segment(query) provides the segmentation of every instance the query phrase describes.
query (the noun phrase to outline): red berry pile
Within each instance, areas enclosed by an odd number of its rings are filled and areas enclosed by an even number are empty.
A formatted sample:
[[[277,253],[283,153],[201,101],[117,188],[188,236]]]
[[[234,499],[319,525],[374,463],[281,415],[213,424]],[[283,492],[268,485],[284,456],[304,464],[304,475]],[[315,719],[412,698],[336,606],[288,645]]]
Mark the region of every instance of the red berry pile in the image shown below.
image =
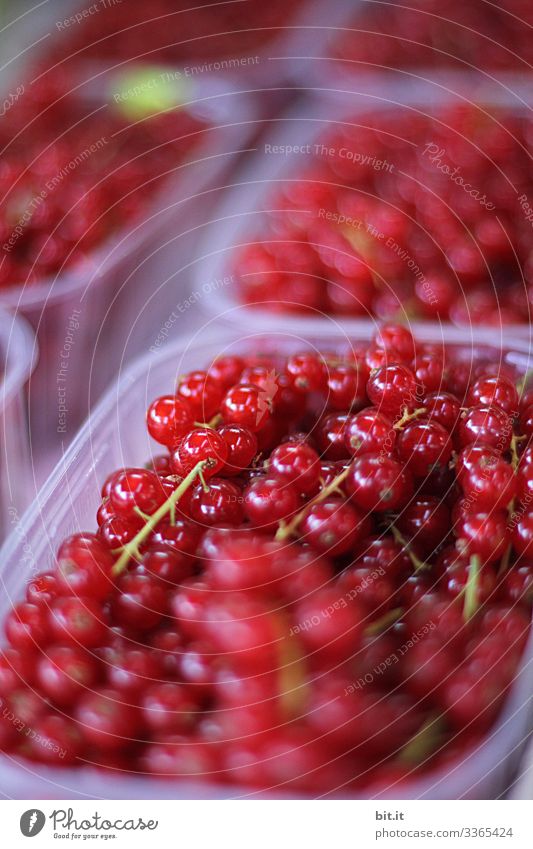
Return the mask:
[[[100,108],[89,107],[73,95],[64,95],[64,78],[55,81],[36,83],[1,120],[0,145],[3,151],[0,167],[0,195],[2,202],[0,221],[0,287],[38,282],[47,276],[74,265],[88,267],[90,253],[118,229],[140,218],[164,178],[183,162],[193,145],[198,144],[204,124],[183,110],[129,123],[110,105]]]
[[[273,310],[354,316],[376,316],[383,321],[411,318],[452,320],[456,324],[509,324],[529,321],[533,291],[533,265],[531,259],[531,211],[527,200],[533,198],[530,157],[533,134],[531,122],[516,115],[469,106],[441,107],[432,118],[416,110],[386,109],[356,116],[331,129],[297,155],[296,169],[264,203],[269,212],[262,217],[261,226],[234,258],[241,300]]]
[[[465,3],[458,0],[448,0],[445,7],[437,0],[412,0],[409,5],[382,3],[363,4],[352,21],[350,29],[334,39],[334,51],[337,58],[356,64],[343,66],[351,73],[363,70],[378,70],[383,67],[396,68],[452,67],[463,70],[521,70],[528,71],[533,58],[529,29],[533,23],[533,10],[528,0],[506,0],[497,4],[487,3]]]
[[[284,357],[277,354],[223,355],[206,369],[181,376],[174,393],[155,399],[147,413],[148,432],[163,449],[146,467],[117,469],[104,483],[96,533],[77,533],[61,542],[54,569],[33,577],[4,624],[8,645],[0,656],[0,748],[5,752],[45,763],[100,766],[111,769],[317,794],[353,792],[374,782],[392,782],[456,758],[485,734],[495,720],[517,670],[528,634],[533,596],[533,393],[515,367],[489,350],[475,353],[417,342],[405,326],[386,325],[367,343],[329,351],[310,349]]]

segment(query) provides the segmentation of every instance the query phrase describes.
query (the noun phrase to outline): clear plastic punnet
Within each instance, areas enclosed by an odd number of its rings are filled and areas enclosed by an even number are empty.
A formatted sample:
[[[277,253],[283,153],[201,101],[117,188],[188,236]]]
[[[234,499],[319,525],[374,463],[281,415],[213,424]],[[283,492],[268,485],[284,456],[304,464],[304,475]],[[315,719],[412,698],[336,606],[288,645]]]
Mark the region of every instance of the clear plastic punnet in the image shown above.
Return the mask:
[[[17,527],[22,513],[29,503],[31,494],[31,456],[29,440],[25,386],[37,360],[36,342],[30,326],[24,321],[0,309],[0,540],[4,538]]]
[[[196,287],[208,280],[233,275],[230,284],[220,287],[200,304],[205,312],[225,322],[253,328],[300,328],[304,333],[313,330],[327,317],[333,322],[355,331],[369,320],[393,319],[391,312],[378,314],[366,308],[355,318],[347,310],[331,315],[327,308],[310,306],[307,310],[281,308],[279,290],[257,298],[257,303],[248,304],[239,286],[238,276],[240,257],[245,249],[271,241],[288,239],[284,231],[278,237],[276,229],[285,214],[289,222],[294,211],[294,248],[299,248],[298,222],[297,216],[305,213],[300,195],[293,211],[290,201],[300,178],[309,179],[312,191],[320,189],[320,164],[317,154],[334,132],[365,130],[365,118],[398,121],[400,141],[409,140],[409,123],[428,118],[439,127],[441,111],[465,108],[490,126],[498,126],[501,115],[523,118],[528,115],[524,88],[515,91],[484,82],[472,89],[464,77],[462,95],[442,84],[420,81],[412,85],[389,82],[384,74],[361,78],[350,93],[325,87],[313,97],[306,98],[267,125],[253,156],[249,156],[235,176],[232,189],[214,212],[199,248],[194,270]],[[435,323],[436,328],[449,318],[409,313],[409,295],[403,296],[397,288],[398,319]],[[418,256],[403,250],[394,242],[390,251],[416,271],[422,283],[430,288],[432,268],[418,266]],[[494,299],[501,308],[501,323],[511,325],[523,336],[529,336],[530,321],[506,316],[507,310],[498,293]],[[388,293],[393,294],[397,286],[395,274],[376,263],[372,270]],[[356,165],[371,168],[372,148],[367,135],[366,146],[348,151]],[[390,161],[374,157],[381,181],[401,179],[395,175],[394,152]],[[338,148],[339,176],[322,178],[327,186],[343,188],[342,166],[348,157]],[[527,296],[523,269],[517,268],[516,285],[519,298]],[[493,297],[498,282],[487,264],[487,287]],[[525,211],[517,206],[514,220],[526,229]],[[425,166],[443,170],[448,161],[443,153],[441,159]],[[461,323],[483,323],[472,310]],[[440,257],[444,259],[444,248],[435,236],[431,235]],[[289,261],[283,269],[287,278],[294,268]],[[365,231],[367,223],[353,218],[356,224]],[[383,232],[370,234],[384,243]],[[461,295],[468,287],[459,277]],[[395,213],[394,201],[387,201],[388,209]],[[313,206],[308,215],[317,215]],[[522,237],[525,241],[530,233],[524,232]],[[470,309],[462,305],[463,315]],[[354,232],[354,247],[359,234]],[[292,245],[287,240],[287,255]],[[319,173],[315,181],[313,167]],[[368,192],[363,186],[361,196]],[[331,156],[322,151],[319,156]]]
[[[146,206],[138,217],[97,244],[80,262],[44,279],[1,287],[0,306],[22,316],[33,326],[39,342],[40,360],[29,386],[29,413],[33,437],[40,441],[35,450],[67,444],[88,412],[91,403],[109,384],[125,359],[132,358],[153,345],[169,316],[192,292],[187,267],[192,257],[199,227],[207,209],[218,200],[228,172],[256,126],[249,99],[238,92],[205,86],[195,91],[193,100],[180,106],[198,121],[185,158],[169,171],[155,189],[146,186]],[[96,93],[89,88],[83,94],[84,109],[106,108],[110,103],[100,88]],[[63,181],[67,191],[68,174]]]
[[[369,331],[344,333],[324,326],[303,337],[297,329],[264,334],[216,328],[208,323],[187,345],[170,341],[157,356],[144,357],[131,366],[100,401],[36,499],[0,552],[0,621],[23,593],[25,583],[32,574],[51,568],[60,540],[74,532],[93,529],[103,481],[114,468],[145,463],[156,449],[145,429],[145,410],[153,398],[170,390],[179,374],[209,365],[219,354],[266,351],[285,354],[304,349],[342,350],[347,344],[368,341]],[[407,778],[384,787],[373,785],[360,798],[498,799],[511,785],[532,724],[533,642],[531,636],[497,721],[482,740],[458,750],[446,763],[415,778]],[[232,785],[162,779],[91,768],[51,768],[1,755],[0,760],[0,782],[5,794],[15,798],[226,798],[262,796],[246,788]],[[511,364],[521,373],[529,370],[530,354],[528,346],[518,340],[502,339],[499,345],[491,332],[442,329],[438,337],[426,326],[413,326],[413,332],[420,341],[445,343],[470,363],[472,356],[490,357],[503,364]]]

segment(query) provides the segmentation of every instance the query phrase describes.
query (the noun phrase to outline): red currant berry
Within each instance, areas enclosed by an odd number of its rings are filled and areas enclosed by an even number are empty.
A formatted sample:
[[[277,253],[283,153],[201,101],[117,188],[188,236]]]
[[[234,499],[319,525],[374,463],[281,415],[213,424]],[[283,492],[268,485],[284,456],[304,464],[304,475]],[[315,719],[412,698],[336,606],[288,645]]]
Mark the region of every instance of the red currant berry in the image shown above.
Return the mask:
[[[330,498],[310,507],[300,525],[300,531],[303,541],[309,543],[313,549],[333,557],[343,554],[351,549],[361,539],[368,534],[370,521],[351,505],[339,499]]]
[[[208,526],[217,525],[229,527],[235,527],[241,524],[244,517],[243,500],[243,494],[241,488],[234,482],[222,479],[212,478],[206,490],[201,483],[194,488],[190,505],[191,518],[201,526]]]
[[[469,389],[467,397],[467,402],[468,406],[497,407],[509,415],[515,415],[518,410],[518,393],[515,385],[509,378],[502,374],[500,375],[480,377]]]
[[[150,434],[155,441],[170,448],[176,447],[179,442],[194,425],[194,417],[186,402],[179,398],[170,395],[158,398],[151,404],[147,412],[147,427]]]
[[[152,514],[163,504],[167,497],[160,479],[155,472],[140,468],[117,472],[111,481],[109,492],[110,504],[117,514],[130,518],[137,515],[137,510],[145,514]]]
[[[62,594],[85,596],[102,600],[108,595],[112,587],[111,573],[114,561],[109,551],[96,535],[87,533],[70,536],[66,539],[59,548],[57,560],[57,584]]]
[[[409,410],[421,405],[418,396],[419,389],[413,372],[406,366],[399,364],[385,365],[378,369],[370,376],[367,386],[367,393],[371,402],[385,415],[394,417],[401,413],[405,407]]]
[[[507,525],[507,516],[502,512],[494,511],[490,513],[476,513],[470,514],[460,519],[454,531],[457,539],[458,550],[467,555],[478,555],[485,564],[493,563],[500,559],[505,552],[510,541],[510,537]]]
[[[377,453],[383,450],[390,454],[394,448],[397,435],[391,420],[376,408],[368,408],[348,418],[345,427],[345,441],[350,454],[357,455],[369,453]]]
[[[192,413],[196,421],[207,422],[218,412],[225,388],[205,371],[193,371],[180,379],[176,392],[178,399],[183,400],[186,406]]]
[[[98,666],[96,661],[84,650],[75,646],[59,646],[50,646],[45,655],[42,655],[38,662],[36,673],[37,681],[43,693],[57,705],[66,706],[73,704],[83,689],[91,689],[98,679]]]
[[[221,403],[220,411],[225,424],[236,424],[246,428],[254,433],[258,431],[266,424],[270,417],[272,408],[272,396],[261,387],[251,384],[237,384],[228,390]]]
[[[327,380],[327,371],[325,363],[321,356],[312,353],[292,354],[288,359],[286,365],[286,371],[291,382],[295,389],[302,393],[306,393],[315,391],[320,392],[326,390]]]
[[[228,449],[228,459],[222,471],[225,477],[240,475],[249,467],[258,452],[258,446],[257,437],[250,430],[239,425],[232,424],[219,427],[218,432],[226,444]]]
[[[138,709],[129,704],[121,695],[120,691],[111,688],[107,688],[93,693],[88,693],[81,697],[76,707],[76,717],[79,729],[87,744],[106,751],[127,748],[136,740],[141,730],[141,719]]]
[[[5,632],[10,645],[21,650],[31,650],[45,646],[50,637],[50,632],[47,615],[47,606],[39,605],[23,602],[12,609],[5,620]]]
[[[451,458],[452,446],[448,432],[436,422],[423,422],[413,421],[406,425],[399,435],[397,443],[397,451],[400,459],[404,461],[416,477],[426,477],[438,467],[446,466]]]
[[[165,588],[160,582],[147,574],[137,573],[125,573],[117,580],[117,591],[112,605],[114,620],[118,625],[132,628],[142,631],[148,630],[156,626],[167,612],[167,601]]]
[[[344,483],[344,488],[353,503],[362,509],[369,512],[396,511],[404,507],[412,497],[413,491],[413,481],[411,473],[398,461],[389,456],[383,456],[379,454],[365,454],[356,458],[351,467],[350,472]]]
[[[253,480],[243,493],[244,503],[244,512],[246,516],[255,527],[265,530],[275,529],[281,521],[288,521],[301,505],[300,497],[297,489],[291,484],[278,477],[265,477],[261,476]]]
[[[50,627],[56,640],[77,643],[80,647],[91,648],[101,645],[105,638],[107,628],[101,604],[91,598],[69,597],[55,599],[50,608]]]
[[[177,683],[170,682],[152,685],[143,693],[141,704],[142,716],[145,724],[151,732],[162,733],[185,733],[191,729],[194,724],[198,712],[198,708],[189,689]]]
[[[307,494],[317,491],[320,475],[320,461],[317,452],[306,443],[286,443],[279,446],[272,452],[269,463],[269,467],[272,473],[294,486],[299,492]]]
[[[203,470],[204,477],[212,477],[222,470],[228,459],[228,445],[221,435],[215,430],[208,428],[196,428],[188,433],[172,455],[172,464],[176,474],[186,476],[200,461],[209,461]]]
[[[471,444],[479,444],[488,445],[503,453],[509,449],[513,432],[512,421],[504,411],[497,407],[486,407],[478,406],[472,408],[459,420],[458,431],[459,446],[463,448]]]

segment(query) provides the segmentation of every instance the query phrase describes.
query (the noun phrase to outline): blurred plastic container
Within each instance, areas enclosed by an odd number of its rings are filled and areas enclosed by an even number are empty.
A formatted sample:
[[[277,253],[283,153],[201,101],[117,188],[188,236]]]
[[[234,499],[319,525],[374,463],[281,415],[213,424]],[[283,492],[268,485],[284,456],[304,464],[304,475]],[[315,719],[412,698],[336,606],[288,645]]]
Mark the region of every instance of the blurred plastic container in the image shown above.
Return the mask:
[[[92,399],[96,398],[114,377],[125,357],[135,355],[144,350],[144,343],[156,339],[161,327],[177,304],[190,294],[190,286],[185,274],[178,280],[174,273],[188,262],[194,247],[195,234],[207,206],[225,182],[225,176],[256,126],[248,98],[236,93],[199,89],[195,101],[184,103],[181,108],[203,121],[194,135],[195,142],[185,157],[165,178],[158,190],[149,196],[141,219],[114,233],[91,253],[82,267],[69,268],[43,281],[1,289],[0,305],[25,317],[34,328],[39,340],[41,355],[38,367],[29,385],[29,412],[37,452],[50,445],[55,447],[68,442],[87,413]],[[172,239],[174,249],[171,256],[161,250]],[[131,331],[142,312],[142,323],[138,334]]]
[[[26,322],[0,309],[0,539],[4,539],[18,524],[23,511],[31,501],[31,455],[29,441],[25,387],[37,360],[37,349],[34,335]]]
[[[164,0],[157,0],[148,7],[131,8],[126,26],[123,8],[107,9],[105,16],[94,15],[54,33],[54,43],[44,55],[43,70],[52,65],[55,70],[81,70],[84,75],[103,79],[136,63],[173,65],[177,76],[185,83],[193,82],[205,75],[216,75],[220,83],[246,90],[265,89],[292,78],[294,69],[324,54],[331,28],[341,27],[349,18],[354,5],[348,0],[296,0],[289,4],[276,0],[263,4],[250,0],[237,4],[209,4],[169,3]],[[78,2],[72,4],[71,16],[81,7]]]
[[[262,229],[268,233],[269,214],[276,211],[276,189],[298,182],[299,175],[313,164],[315,146],[331,135],[331,130],[357,125],[358,116],[396,114],[401,120],[402,138],[408,137],[409,120],[422,116],[434,116],[439,125],[439,109],[466,104],[479,108],[480,116],[502,109],[512,114],[518,109],[516,102],[501,90],[492,86],[483,86],[479,100],[458,97],[443,86],[436,91],[432,83],[420,83],[410,86],[386,85],[386,76],[362,78],[355,93],[337,92],[334,98],[331,90],[322,91],[320,96],[304,100],[270,124],[258,143],[256,157],[250,157],[236,176],[233,187],[217,210],[200,246],[194,274],[197,286],[201,286],[203,281],[226,276],[236,270],[232,260],[238,249],[262,240]],[[218,289],[200,304],[207,313],[227,323],[235,323],[252,329],[285,328],[309,332],[319,327],[326,315],[319,310],[284,312],[274,296],[255,306],[244,303],[239,292],[238,279],[229,285]],[[327,316],[329,321],[352,332],[366,325],[367,320],[336,314]],[[511,326],[523,336],[529,337],[531,327],[526,322]],[[386,278],[390,289],[394,290],[395,280]],[[526,114],[523,101],[517,114]],[[337,180],[339,187],[343,185],[342,174]],[[435,330],[441,325],[435,321]]]
[[[387,72],[389,85],[420,80],[431,81],[468,94],[489,85],[506,88],[514,78],[517,85],[525,89],[532,66],[530,30],[533,19],[531,5],[523,0],[507,0],[500,4],[486,6],[454,0],[446,5],[445,14],[438,0],[416,0],[407,6],[399,0],[353,0],[348,14],[342,23],[329,27],[321,57],[308,69],[301,64],[295,70],[302,84],[313,88],[350,90],[359,86],[361,77]]]
[[[207,365],[220,353],[262,350],[285,354],[311,346],[332,350],[346,346],[347,336],[324,327],[303,339],[297,331],[262,335],[207,328],[187,345],[170,343],[157,357],[141,357],[124,375],[120,382],[106,393],[41,491],[38,498],[0,552],[0,622],[21,595],[28,575],[51,567],[60,541],[70,533],[94,528],[102,481],[117,467],[145,462],[155,450],[144,427],[145,411],[151,400],[174,386],[178,374]],[[485,739],[471,750],[465,750],[463,760],[435,769],[420,778],[384,789],[372,788],[374,798],[429,798],[433,799],[498,798],[511,783],[525,739],[532,727],[533,634],[524,653],[523,662],[497,722]],[[48,768],[0,755],[0,783],[13,798],[103,798],[114,799],[221,798],[255,795],[244,788],[134,777],[83,768],[79,770]],[[520,372],[529,370],[531,358],[527,346],[519,342],[510,347],[507,339],[502,349],[495,346],[491,332],[470,333],[453,329],[442,329],[438,337],[424,325],[412,327],[420,340],[444,341],[469,360],[474,355],[492,356],[500,363],[512,363]],[[350,335],[350,343],[368,339],[371,330]]]

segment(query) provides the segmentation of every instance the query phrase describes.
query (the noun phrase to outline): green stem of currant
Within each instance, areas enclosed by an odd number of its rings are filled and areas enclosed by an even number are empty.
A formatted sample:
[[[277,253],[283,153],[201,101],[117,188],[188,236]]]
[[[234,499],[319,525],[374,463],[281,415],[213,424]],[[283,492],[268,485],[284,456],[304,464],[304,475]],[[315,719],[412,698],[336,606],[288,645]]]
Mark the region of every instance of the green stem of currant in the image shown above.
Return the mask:
[[[530,378],[533,374],[533,369],[529,369],[531,370],[526,371],[522,378],[517,382],[516,387],[520,397],[524,392],[526,385]]]
[[[140,547],[160,521],[168,514],[173,512],[179,500],[206,466],[210,466],[213,460],[207,459],[198,462],[169,497],[152,515],[148,516],[145,524],[128,544],[113,552],[120,555],[113,567],[112,574],[116,577],[122,573],[132,557],[139,560],[141,559]]]
[[[389,611],[380,618],[371,623],[364,631],[364,636],[369,637],[377,635],[387,630],[390,625],[392,625],[400,619],[404,612],[403,608],[396,608],[390,611]]]
[[[409,557],[416,571],[427,570],[431,569],[431,565],[420,559],[412,549],[408,542],[394,525],[391,525],[391,530],[395,540],[401,545]]]
[[[481,558],[477,555],[473,555],[470,559],[469,569],[467,582],[464,591],[464,597],[463,617],[466,623],[474,616],[478,608],[478,598],[479,578],[481,567]]]
[[[513,434],[510,447],[511,457],[511,464],[516,474],[519,464],[519,458],[517,444],[527,437],[523,436],[519,436]],[[500,562],[498,572],[498,576],[503,575],[508,569],[510,562],[512,550],[512,545],[509,544]],[[508,516],[511,520],[515,507],[515,499],[512,499],[508,506]]]
[[[444,730],[445,726],[444,719],[441,715],[435,714],[427,719],[420,728],[399,753],[398,760],[403,763],[412,765],[423,763],[429,756],[435,752],[442,743]]]
[[[289,523],[281,523],[275,536],[276,541],[282,541],[295,534],[300,523],[307,514],[310,508],[324,500],[336,491],[349,474],[351,467],[349,466],[338,475],[312,499],[306,504],[302,510],[297,513]]]
[[[423,407],[417,409],[411,412],[409,412],[407,407],[404,407],[402,411],[402,415],[400,419],[394,423],[393,428],[396,430],[401,430],[405,425],[414,420],[415,420],[427,412],[427,408]]]
[[[203,422],[195,421],[194,424],[195,427],[209,428],[212,429],[216,428],[222,421],[222,415],[219,413],[214,416],[209,422]]]

